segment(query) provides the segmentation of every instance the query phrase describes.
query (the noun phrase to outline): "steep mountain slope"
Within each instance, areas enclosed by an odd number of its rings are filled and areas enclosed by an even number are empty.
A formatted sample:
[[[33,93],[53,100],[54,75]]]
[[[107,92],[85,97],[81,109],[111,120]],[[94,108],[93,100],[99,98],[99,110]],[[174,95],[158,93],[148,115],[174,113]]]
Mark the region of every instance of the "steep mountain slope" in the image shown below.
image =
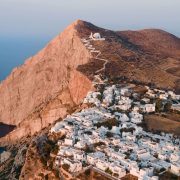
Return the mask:
[[[95,74],[101,74],[113,79],[119,79],[141,83],[150,84],[161,88],[165,88],[179,90],[179,65],[180,43],[179,38],[159,30],[146,30],[138,32],[129,31],[125,32],[116,32],[100,28],[90,23],[78,20],[71,25],[62,33],[53,40],[42,50],[36,55],[28,59],[23,66],[17,68],[11,73],[7,79],[0,84],[0,121],[9,124],[16,125],[17,129],[1,140],[2,142],[13,140],[29,134],[31,135],[52,123],[58,119],[67,115],[75,106],[79,104],[88,91],[93,88],[92,84],[92,80]],[[91,33],[99,32],[106,41],[91,41],[91,44],[100,54],[90,52],[90,49],[82,43],[82,38],[88,39]]]
[[[32,134],[56,120],[66,115],[70,109],[82,99],[91,88],[91,82],[84,76],[80,72],[76,71],[76,67],[81,64],[86,64],[89,60],[91,55],[90,54],[81,42],[81,40],[77,34],[77,28],[80,22],[76,21],[63,32],[54,39],[42,50],[36,55],[27,60],[24,65],[13,70],[7,79],[0,84],[0,122],[2,122],[15,125],[19,127],[16,134],[19,137],[28,134]],[[12,137],[14,137],[14,131]]]

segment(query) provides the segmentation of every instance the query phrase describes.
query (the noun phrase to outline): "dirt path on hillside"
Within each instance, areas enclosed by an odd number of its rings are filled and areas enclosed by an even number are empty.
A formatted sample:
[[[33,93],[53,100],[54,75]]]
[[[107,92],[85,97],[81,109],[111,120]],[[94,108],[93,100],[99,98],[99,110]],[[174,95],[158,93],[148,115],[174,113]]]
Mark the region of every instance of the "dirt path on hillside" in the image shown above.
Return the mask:
[[[107,59],[99,58],[100,54],[101,56],[101,51],[97,50],[92,46],[90,42],[93,40],[89,39],[88,40],[86,39],[82,39],[82,41],[87,48],[89,50],[90,50],[91,55],[92,53],[96,53],[97,54],[94,58],[94,59],[102,61],[104,61],[103,67],[95,72],[96,74],[102,71],[105,71],[106,65],[107,64],[109,60]]]

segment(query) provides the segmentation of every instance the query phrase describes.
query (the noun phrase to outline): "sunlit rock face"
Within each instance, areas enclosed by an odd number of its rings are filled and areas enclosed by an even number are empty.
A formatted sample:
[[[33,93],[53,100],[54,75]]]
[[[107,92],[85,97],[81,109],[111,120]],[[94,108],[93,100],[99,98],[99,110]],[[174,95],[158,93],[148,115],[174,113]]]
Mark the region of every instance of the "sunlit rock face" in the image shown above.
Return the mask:
[[[81,101],[86,94],[92,87],[90,80],[82,74],[76,70],[77,66],[87,63],[90,59],[90,54],[81,41],[81,39],[78,34],[77,27],[81,26],[82,21],[76,21],[68,27],[61,34],[56,37],[42,50],[36,55],[26,60],[22,66],[15,68],[12,72],[0,85],[0,122],[16,125],[23,128],[17,133],[20,135],[29,132],[32,134],[61,117],[64,117],[67,113],[68,108],[70,108]],[[37,111],[39,115],[37,117]]]

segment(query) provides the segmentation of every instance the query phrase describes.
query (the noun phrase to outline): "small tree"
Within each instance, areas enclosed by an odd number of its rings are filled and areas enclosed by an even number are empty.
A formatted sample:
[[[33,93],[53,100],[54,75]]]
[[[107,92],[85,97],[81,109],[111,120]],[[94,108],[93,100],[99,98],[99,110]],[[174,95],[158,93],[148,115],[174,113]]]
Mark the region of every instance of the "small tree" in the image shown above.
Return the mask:
[[[157,99],[156,101],[156,105],[155,109],[156,107],[156,112],[161,112],[163,108],[163,101],[161,99]]]
[[[172,106],[171,102],[167,102],[164,106],[164,110],[165,112],[169,112],[170,111]]]
[[[114,176],[118,178],[119,176],[119,174],[115,173],[114,172]]]
[[[63,164],[62,167],[64,170],[68,172],[70,167],[68,164]]]
[[[102,95],[100,94],[98,94],[97,97],[98,100],[102,101]]]
[[[93,147],[91,147],[86,144],[85,147],[84,151],[87,153],[91,153],[94,152]]]
[[[114,173],[108,168],[104,171],[107,173],[111,175]]]
[[[106,134],[107,137],[110,138],[114,136],[113,133],[108,131]]]

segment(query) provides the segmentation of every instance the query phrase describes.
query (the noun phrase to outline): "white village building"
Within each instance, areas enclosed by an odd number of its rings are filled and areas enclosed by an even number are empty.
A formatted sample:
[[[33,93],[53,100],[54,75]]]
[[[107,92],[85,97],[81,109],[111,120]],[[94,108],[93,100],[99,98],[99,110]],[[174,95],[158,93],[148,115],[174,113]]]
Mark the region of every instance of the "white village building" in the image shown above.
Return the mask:
[[[73,173],[78,172],[82,170],[82,163],[79,161],[74,161],[68,158],[64,158],[61,162],[61,165],[66,164],[68,164],[70,166],[69,171]]]
[[[95,41],[99,40],[102,41],[106,39],[104,38],[102,38],[100,34],[101,33],[94,33],[93,35],[92,31],[89,37],[91,39]]]

